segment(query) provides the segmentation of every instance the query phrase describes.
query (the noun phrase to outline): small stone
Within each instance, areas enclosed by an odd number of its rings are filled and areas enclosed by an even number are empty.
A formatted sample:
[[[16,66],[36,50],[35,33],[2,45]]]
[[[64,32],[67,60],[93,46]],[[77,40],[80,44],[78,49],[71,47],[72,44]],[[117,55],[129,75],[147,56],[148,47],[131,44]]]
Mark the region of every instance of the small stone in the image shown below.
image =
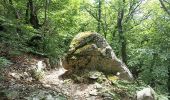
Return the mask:
[[[9,73],[9,76],[10,74],[13,78],[16,74],[17,73]]]
[[[97,79],[102,75],[101,72],[93,71],[89,73],[89,78],[94,79],[94,80]]]
[[[88,93],[93,96],[97,96],[98,92],[97,94],[97,90],[93,89],[95,90],[92,90]]]
[[[22,74],[26,77],[29,77],[29,74],[26,72],[25,72]]]
[[[102,87],[102,85],[98,83],[96,83],[94,84],[96,89],[101,89]]]
[[[34,80],[32,79],[34,78],[30,77],[25,80],[28,82],[32,82]]]
[[[51,85],[45,84],[43,84],[44,87],[49,88],[51,87]]]
[[[20,75],[17,73],[10,73],[8,74],[14,78],[19,80],[20,79]]]
[[[41,100],[37,97],[33,97],[32,100]]]
[[[112,96],[110,94],[106,93],[101,93],[101,96],[105,98],[111,98]]]

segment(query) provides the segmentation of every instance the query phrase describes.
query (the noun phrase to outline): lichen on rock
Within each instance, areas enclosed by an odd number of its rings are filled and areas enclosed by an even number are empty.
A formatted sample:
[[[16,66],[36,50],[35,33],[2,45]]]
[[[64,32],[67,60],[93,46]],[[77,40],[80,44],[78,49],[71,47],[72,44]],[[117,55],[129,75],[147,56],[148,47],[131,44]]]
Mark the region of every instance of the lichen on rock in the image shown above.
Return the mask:
[[[120,75],[118,76],[120,79],[131,80],[133,79],[133,77],[131,73],[124,63],[117,58],[114,52],[111,47],[107,42],[104,37],[103,38],[100,34],[93,32],[81,32],[74,37],[70,45],[69,51],[67,53],[64,60],[63,61],[63,67],[69,71],[79,70],[84,69],[92,69],[101,71],[105,73],[106,74],[112,74],[116,75],[116,73],[120,73]]]

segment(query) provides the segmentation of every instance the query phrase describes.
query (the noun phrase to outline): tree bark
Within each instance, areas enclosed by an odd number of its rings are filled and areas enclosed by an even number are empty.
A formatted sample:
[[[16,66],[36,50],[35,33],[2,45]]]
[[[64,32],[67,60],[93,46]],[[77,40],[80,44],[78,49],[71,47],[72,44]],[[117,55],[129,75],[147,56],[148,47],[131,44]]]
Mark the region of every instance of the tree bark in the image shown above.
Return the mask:
[[[27,2],[27,6],[25,16],[25,20],[26,24],[29,24],[29,10],[30,6],[29,8],[29,2]]]
[[[48,0],[45,0],[45,5],[44,18],[44,23],[42,23],[46,25],[47,21],[47,14],[48,4]]]
[[[29,0],[30,14],[30,22],[33,27],[37,29],[38,29],[40,25],[39,26],[39,22],[36,11],[32,0]]]
[[[119,36],[121,47],[121,54],[122,60],[126,65],[127,63],[127,59],[126,46],[127,42],[126,44],[126,39],[124,35],[123,28],[123,21],[124,13],[124,9],[122,6],[118,13],[117,24],[117,25]],[[124,6],[125,0],[123,0],[122,4],[123,2],[123,6]]]
[[[168,77],[169,75],[168,80],[168,87],[169,97],[170,95],[170,68],[168,68]],[[169,67],[170,67],[170,66],[169,65]]]
[[[168,67],[168,80],[167,84],[168,86],[168,90],[169,94],[168,94],[170,97],[170,64]],[[170,59],[168,59],[169,64],[170,63]]]
[[[170,65],[168,68],[168,77],[169,75],[168,80],[168,85],[169,97],[170,95]]]
[[[102,24],[103,28],[103,31],[105,39],[107,38],[108,25],[107,22],[107,16],[105,12],[103,19],[104,19],[104,24]],[[106,8],[104,9],[105,11],[106,13]]]
[[[100,0],[98,0],[98,25],[97,32],[100,33],[101,25],[101,11],[102,13],[101,9],[102,1]]]

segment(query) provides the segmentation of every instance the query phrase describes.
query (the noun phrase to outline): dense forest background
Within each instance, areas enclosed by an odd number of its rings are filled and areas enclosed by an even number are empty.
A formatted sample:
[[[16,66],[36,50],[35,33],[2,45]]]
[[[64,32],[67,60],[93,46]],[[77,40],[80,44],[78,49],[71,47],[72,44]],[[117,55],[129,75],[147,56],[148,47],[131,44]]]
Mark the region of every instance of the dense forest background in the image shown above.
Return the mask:
[[[26,52],[30,52],[39,55],[49,57],[51,64],[55,64],[58,60],[68,50],[69,44],[72,39],[77,33],[85,31],[91,31],[97,32],[103,35],[110,44],[115,51],[116,55],[123,60],[123,62],[127,64],[128,67],[132,72],[134,76],[137,80],[143,80],[144,82],[152,87],[159,93],[167,94],[170,93],[170,1],[166,0],[0,0],[0,63],[0,67],[3,68],[3,66],[9,63],[7,59],[13,55],[18,55]]]

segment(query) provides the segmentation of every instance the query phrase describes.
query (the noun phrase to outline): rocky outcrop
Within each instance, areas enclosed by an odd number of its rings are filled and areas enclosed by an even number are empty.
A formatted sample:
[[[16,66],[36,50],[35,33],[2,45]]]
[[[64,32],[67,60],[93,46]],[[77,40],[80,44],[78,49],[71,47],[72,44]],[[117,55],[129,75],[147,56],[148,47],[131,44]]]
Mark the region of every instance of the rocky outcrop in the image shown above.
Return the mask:
[[[136,100],[156,100],[155,95],[155,94],[154,90],[150,87],[146,88],[142,89],[144,90],[137,91],[136,96]]]
[[[118,74],[119,78],[127,80],[132,80],[133,78],[132,74],[131,73],[124,63],[117,58],[114,52],[110,46],[107,42],[100,34],[93,32],[84,32],[77,34],[73,39],[70,45],[70,48],[63,62],[63,67],[69,71],[73,71],[77,70],[88,69],[98,70],[103,72],[107,74],[114,74],[114,75]]]

